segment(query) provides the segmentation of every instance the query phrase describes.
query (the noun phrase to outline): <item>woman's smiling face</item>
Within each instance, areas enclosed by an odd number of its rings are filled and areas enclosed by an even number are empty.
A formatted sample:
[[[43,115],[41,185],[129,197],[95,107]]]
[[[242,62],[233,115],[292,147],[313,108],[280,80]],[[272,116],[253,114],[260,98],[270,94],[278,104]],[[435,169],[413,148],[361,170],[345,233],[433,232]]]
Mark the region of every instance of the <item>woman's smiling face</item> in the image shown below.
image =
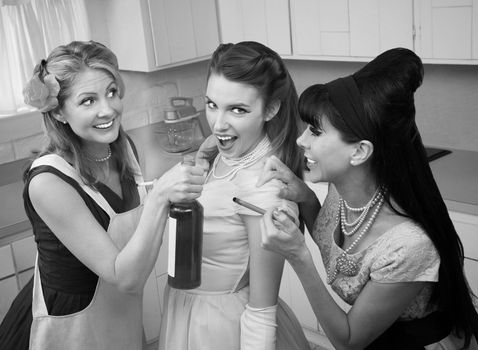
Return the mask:
[[[109,74],[101,70],[89,68],[78,74],[72,88],[70,96],[66,99],[60,113],[55,117],[61,121],[66,121],[76,135],[83,139],[85,148],[89,149],[91,154],[97,154],[97,150],[101,150],[104,146],[116,140],[118,136],[123,108],[122,102],[120,98],[117,84]]]
[[[312,182],[335,182],[347,174],[350,164],[351,155],[354,154],[355,144],[344,142],[339,131],[333,127],[326,116],[320,117],[320,126],[316,127],[309,125],[303,133],[297,140],[297,144],[304,149],[304,153],[309,171],[308,176]]]
[[[240,157],[250,152],[261,140],[265,136],[264,126],[266,119],[264,101],[258,90],[253,86],[229,80],[222,75],[211,74],[208,81],[205,100],[206,106],[206,114],[210,128],[215,136],[217,145],[220,152],[223,156],[230,159]]]

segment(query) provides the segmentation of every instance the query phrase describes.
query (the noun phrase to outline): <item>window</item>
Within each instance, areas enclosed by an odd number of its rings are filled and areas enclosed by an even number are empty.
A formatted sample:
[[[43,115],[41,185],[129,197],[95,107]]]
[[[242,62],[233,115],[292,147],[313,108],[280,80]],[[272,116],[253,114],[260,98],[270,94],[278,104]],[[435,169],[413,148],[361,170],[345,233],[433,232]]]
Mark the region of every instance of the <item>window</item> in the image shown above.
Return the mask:
[[[57,46],[68,43],[73,40],[91,40],[88,20],[84,0],[0,0],[0,49],[0,108],[0,117],[33,110],[23,103],[22,89],[25,83],[30,79],[34,67],[41,59],[46,58],[49,52]]]

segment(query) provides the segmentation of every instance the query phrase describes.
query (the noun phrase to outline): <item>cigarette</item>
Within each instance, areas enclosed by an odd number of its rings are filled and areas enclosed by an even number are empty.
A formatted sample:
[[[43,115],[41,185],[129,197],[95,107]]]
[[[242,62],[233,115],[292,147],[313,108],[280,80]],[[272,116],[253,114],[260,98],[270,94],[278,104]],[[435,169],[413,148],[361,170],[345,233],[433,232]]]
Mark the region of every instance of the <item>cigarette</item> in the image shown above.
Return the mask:
[[[263,215],[264,214],[266,213],[266,210],[265,210],[250,203],[246,201],[240,199],[234,196],[232,200],[238,204],[243,206],[253,211]]]
[[[153,181],[145,181],[147,182],[142,182],[136,184],[139,186],[151,186],[153,185]]]

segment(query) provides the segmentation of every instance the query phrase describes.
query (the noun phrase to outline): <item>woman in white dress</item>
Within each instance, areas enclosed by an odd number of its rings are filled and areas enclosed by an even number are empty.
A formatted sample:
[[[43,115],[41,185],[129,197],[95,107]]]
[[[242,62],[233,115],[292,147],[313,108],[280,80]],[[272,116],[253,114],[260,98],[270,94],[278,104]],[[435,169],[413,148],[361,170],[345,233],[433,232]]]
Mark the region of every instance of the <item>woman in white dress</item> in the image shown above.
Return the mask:
[[[274,180],[259,189],[255,186],[267,156],[274,154],[292,169],[297,176],[301,177],[301,153],[295,141],[299,133],[300,122],[297,109],[298,97],[292,80],[279,55],[263,45],[255,42],[242,42],[237,44],[221,44],[214,53],[208,68],[207,89],[205,98],[207,118],[213,134],[215,155],[209,155],[211,164],[203,191],[199,200],[204,208],[204,227],[202,273],[202,283],[200,287],[190,290],[180,290],[167,287],[165,293],[165,305],[160,334],[160,349],[184,350],[189,349],[242,349],[309,349],[308,343],[294,314],[278,297],[284,259],[275,253],[269,252],[261,248],[260,223],[261,215],[232,201],[235,196],[265,209],[280,207],[298,222],[298,209],[296,203],[278,198],[282,183]]]

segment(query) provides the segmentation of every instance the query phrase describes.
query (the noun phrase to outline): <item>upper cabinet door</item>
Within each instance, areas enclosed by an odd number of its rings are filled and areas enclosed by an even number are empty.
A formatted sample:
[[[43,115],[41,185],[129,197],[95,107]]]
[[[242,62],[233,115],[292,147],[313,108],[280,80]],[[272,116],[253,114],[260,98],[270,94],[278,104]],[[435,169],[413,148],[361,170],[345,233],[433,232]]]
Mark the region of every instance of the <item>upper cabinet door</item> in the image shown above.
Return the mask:
[[[386,50],[393,47],[399,47],[413,48],[413,0],[392,1],[388,0],[291,0],[291,17],[293,37],[293,48],[294,56],[334,56],[345,61],[349,57],[373,57]]]
[[[412,0],[401,0],[397,1],[383,0],[361,0],[359,1],[349,1],[350,39],[350,52],[351,56],[357,56],[374,57],[382,52],[395,47],[404,47],[409,49],[413,49],[413,5]]]
[[[219,35],[215,0],[105,0],[105,10],[109,34],[109,44],[112,50],[118,55],[120,69],[138,71],[152,71],[177,65],[192,62],[209,57],[219,44]]]
[[[415,12],[417,27],[417,34],[416,51],[422,58],[429,59],[454,60],[465,60],[478,59],[478,0],[421,0],[415,2]]]
[[[291,0],[290,4],[291,8],[291,19],[293,38],[293,52],[294,56],[325,56],[329,55],[334,56],[346,56],[350,55],[350,34],[349,17],[348,0]]]
[[[291,44],[289,18],[289,7],[288,0],[217,0],[219,23],[222,43],[236,43],[242,41],[257,41],[269,47],[278,53],[283,56],[291,55]]]

